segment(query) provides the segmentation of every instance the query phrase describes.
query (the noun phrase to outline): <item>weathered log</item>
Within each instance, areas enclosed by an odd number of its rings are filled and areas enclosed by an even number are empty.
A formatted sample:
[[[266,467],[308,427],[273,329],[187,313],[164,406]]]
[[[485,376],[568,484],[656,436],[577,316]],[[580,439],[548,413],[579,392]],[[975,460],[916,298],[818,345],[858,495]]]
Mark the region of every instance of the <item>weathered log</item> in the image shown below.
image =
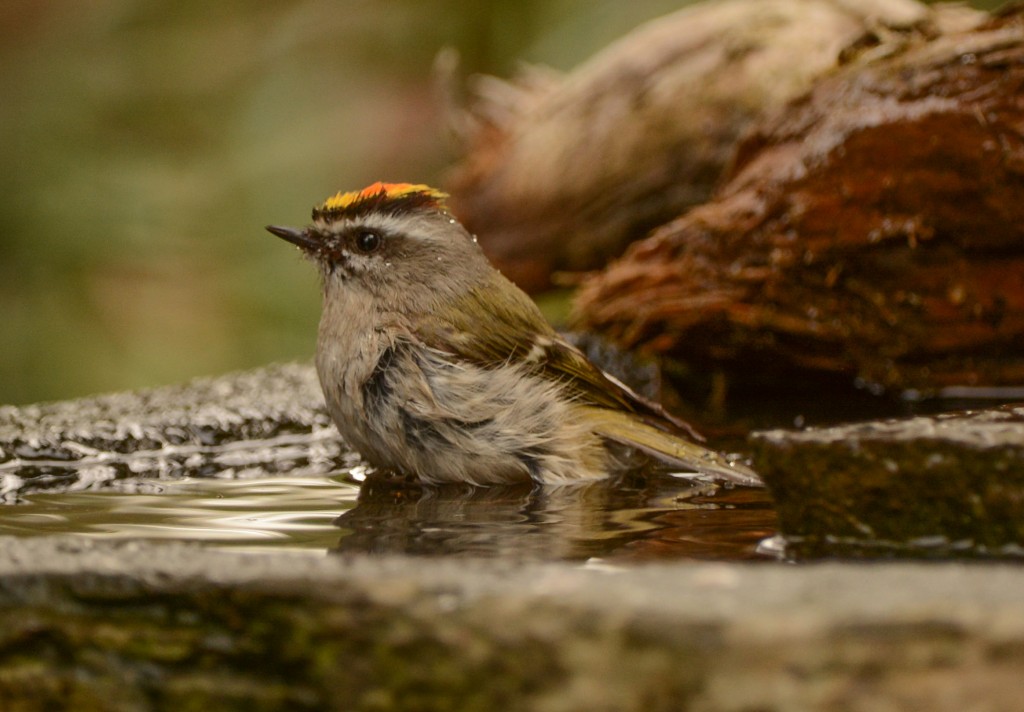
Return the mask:
[[[735,378],[763,379],[768,371],[838,374],[893,388],[935,389],[954,384],[1019,384],[1024,382],[1024,9],[1006,11],[973,30],[878,47],[860,56],[766,123],[740,146],[732,177],[715,198],[640,243],[581,290],[575,321],[620,343],[668,355],[701,369],[720,368]]]
[[[974,23],[983,15],[964,8],[931,9],[912,0],[727,0],[690,7],[645,25],[563,77],[533,71],[508,84],[491,78],[480,83],[464,159],[446,181],[454,211],[480,238],[482,245],[511,279],[530,291],[548,286],[552,270],[590,270],[620,254],[627,244],[710,197],[741,133],[762,114],[805,92],[821,75],[832,69],[843,49],[868,33],[934,34],[947,26]]]

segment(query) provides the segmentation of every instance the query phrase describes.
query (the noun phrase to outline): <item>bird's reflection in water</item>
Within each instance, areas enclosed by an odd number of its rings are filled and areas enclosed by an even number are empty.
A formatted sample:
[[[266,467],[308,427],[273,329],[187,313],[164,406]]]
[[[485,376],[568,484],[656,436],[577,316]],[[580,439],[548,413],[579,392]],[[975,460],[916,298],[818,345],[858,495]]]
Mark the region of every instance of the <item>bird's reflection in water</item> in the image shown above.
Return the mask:
[[[424,486],[375,472],[363,484],[356,507],[339,516],[334,524],[344,531],[336,550],[342,552],[495,557],[524,560],[586,560],[594,557],[618,561],[685,559],[745,559],[764,558],[754,552],[759,541],[776,533],[775,514],[765,489],[733,488],[656,473],[571,486],[543,487],[524,485],[498,487]]]

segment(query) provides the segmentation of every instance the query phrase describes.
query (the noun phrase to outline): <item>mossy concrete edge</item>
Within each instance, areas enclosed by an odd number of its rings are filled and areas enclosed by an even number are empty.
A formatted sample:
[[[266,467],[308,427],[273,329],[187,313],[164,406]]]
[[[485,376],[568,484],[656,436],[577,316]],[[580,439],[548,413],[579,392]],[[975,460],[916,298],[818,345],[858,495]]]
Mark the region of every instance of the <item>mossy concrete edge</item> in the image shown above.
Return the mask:
[[[186,544],[2,538],[0,542],[0,708],[5,710],[292,709],[714,710],[855,709],[886,698],[907,707],[937,710],[1015,709],[1024,692],[1024,570],[1007,565],[903,564],[789,566],[781,564],[683,564],[620,569],[485,561],[231,553]]]

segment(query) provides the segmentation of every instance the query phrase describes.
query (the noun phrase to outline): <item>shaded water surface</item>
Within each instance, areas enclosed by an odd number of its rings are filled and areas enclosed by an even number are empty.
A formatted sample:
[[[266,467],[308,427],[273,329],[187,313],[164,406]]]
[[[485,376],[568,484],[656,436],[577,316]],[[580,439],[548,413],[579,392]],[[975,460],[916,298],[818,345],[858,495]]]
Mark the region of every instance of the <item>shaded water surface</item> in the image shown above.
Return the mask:
[[[661,473],[626,482],[602,482],[581,486],[553,488],[513,487],[426,487],[373,475],[362,484],[363,469],[356,467],[322,475],[304,474],[249,478],[186,477],[167,481],[137,480],[75,491],[50,489],[23,494],[16,503],[0,507],[0,535],[34,536],[64,534],[112,538],[175,539],[249,550],[288,549],[300,552],[366,552],[458,556],[496,556],[519,559],[639,561],[685,559],[736,559],[763,558],[755,552],[759,541],[775,533],[775,515],[765,490],[697,482]]]

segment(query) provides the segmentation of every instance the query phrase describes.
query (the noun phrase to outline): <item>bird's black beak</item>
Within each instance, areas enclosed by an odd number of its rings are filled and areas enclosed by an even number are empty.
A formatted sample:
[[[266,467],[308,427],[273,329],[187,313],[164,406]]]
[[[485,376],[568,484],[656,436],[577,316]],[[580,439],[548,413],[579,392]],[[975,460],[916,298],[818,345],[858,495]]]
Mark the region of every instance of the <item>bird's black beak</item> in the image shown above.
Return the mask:
[[[309,235],[308,231],[294,228],[277,226],[266,226],[266,230],[274,235],[294,244],[307,251],[315,251],[320,245],[319,241]]]

